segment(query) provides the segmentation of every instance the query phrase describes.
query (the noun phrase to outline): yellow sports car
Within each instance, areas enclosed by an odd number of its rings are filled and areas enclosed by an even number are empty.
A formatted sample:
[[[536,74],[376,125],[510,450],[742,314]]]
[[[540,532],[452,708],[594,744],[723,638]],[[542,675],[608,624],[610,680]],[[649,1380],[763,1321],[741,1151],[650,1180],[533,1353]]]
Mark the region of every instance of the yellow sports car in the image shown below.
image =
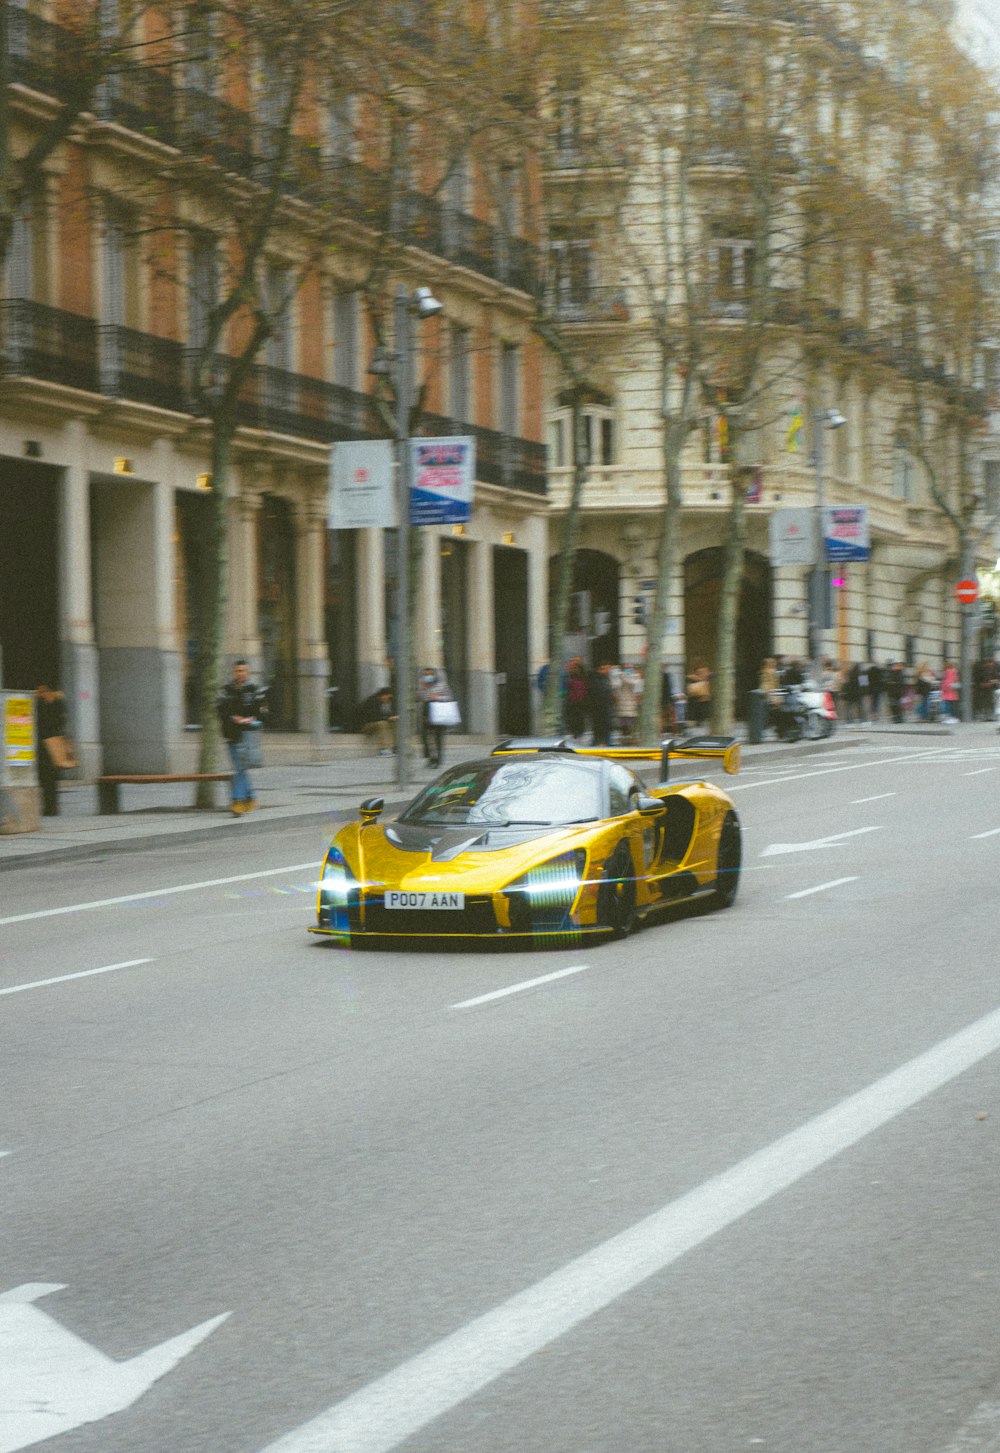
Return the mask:
[[[488,756],[449,768],[422,790],[395,819],[382,823],[383,798],[362,803],[359,820],[340,829],[327,851],[319,884],[315,932],[347,945],[369,939],[420,937],[527,941],[564,947],[590,935],[622,937],[656,910],[685,898],[707,897],[718,907],[729,907],[736,897],[741,863],[741,827],[731,799],[713,783],[669,783],[671,759],[720,757],[727,772],[739,770],[739,745],[730,738],[704,737],[664,743],[658,748],[581,748],[564,739],[508,739]],[[625,764],[627,760],[660,760],[660,783],[648,789]]]

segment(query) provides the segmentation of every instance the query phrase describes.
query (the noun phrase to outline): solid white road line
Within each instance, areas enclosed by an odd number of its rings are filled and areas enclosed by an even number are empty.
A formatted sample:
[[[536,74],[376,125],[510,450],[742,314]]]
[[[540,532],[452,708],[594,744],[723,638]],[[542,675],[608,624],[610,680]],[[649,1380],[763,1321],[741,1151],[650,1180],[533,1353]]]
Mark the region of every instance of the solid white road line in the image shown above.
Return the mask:
[[[473,998],[450,1005],[449,1009],[456,1010],[467,1009],[511,995],[585,971],[589,965],[579,965],[564,969]]]
[[[66,906],[4,917],[0,918],[0,926],[90,910],[116,906],[144,900],[153,899],[268,877],[307,870],[318,871],[318,861],[314,860],[309,863],[236,875],[136,893],[102,900],[94,900]]]
[[[701,1244],[889,1122],[1000,1048],[1000,1010],[996,1010],[864,1089],[531,1286],[267,1446],[263,1453],[387,1453],[432,1422]]]
[[[108,973],[154,962],[153,958],[140,958],[93,969],[17,985],[0,989],[0,996],[10,995],[69,981]]]
[[[889,792],[874,796],[853,800],[850,805],[859,805],[882,800],[893,797],[898,794],[894,792]]]
[[[996,828],[991,830],[978,834],[972,836],[971,840],[980,840],[1000,834],[1000,828]]]
[[[785,895],[786,901],[803,898],[858,880],[857,876],[842,878],[790,894]]]
[[[979,769],[975,771],[967,772],[963,773],[964,776],[972,776],[981,775],[995,771],[997,768],[990,767],[982,769]]]

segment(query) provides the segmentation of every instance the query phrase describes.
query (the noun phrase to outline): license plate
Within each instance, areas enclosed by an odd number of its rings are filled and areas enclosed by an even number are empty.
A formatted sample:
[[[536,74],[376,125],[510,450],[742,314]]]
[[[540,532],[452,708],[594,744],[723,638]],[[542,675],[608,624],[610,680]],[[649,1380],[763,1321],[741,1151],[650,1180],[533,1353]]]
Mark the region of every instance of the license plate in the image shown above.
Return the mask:
[[[448,911],[463,910],[465,906],[465,896],[463,892],[441,891],[420,891],[386,890],[384,897],[384,905],[387,910],[435,910]]]

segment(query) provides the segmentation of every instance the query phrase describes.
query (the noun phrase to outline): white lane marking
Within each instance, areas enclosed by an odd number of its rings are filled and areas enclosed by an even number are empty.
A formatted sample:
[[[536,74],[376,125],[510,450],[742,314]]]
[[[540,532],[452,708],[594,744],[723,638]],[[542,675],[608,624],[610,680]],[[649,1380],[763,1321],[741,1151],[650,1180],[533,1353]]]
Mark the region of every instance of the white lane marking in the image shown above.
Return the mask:
[[[69,981],[108,973],[123,969],[155,962],[153,958],[140,958],[93,969],[26,983],[0,989],[0,996],[10,995]]]
[[[954,1439],[950,1441],[943,1453],[997,1453],[1000,1448],[1000,1402],[988,1401],[979,1405],[970,1418],[958,1431]]]
[[[858,880],[856,876],[837,879],[814,887],[786,895],[786,901],[807,897]]]
[[[449,1009],[456,1010],[467,1009],[511,995],[585,971],[589,965],[578,965],[557,971],[492,992],[450,1005]]]
[[[971,840],[980,840],[1000,834],[1000,828],[996,828],[991,830],[978,834],[972,836]]]
[[[0,1453],[12,1453],[80,1426],[101,1420],[130,1406],[153,1384],[171,1370],[231,1314],[221,1314],[126,1361],[114,1361],[33,1304],[38,1298],[63,1289],[59,1284],[29,1283],[0,1294],[0,1345],[4,1352],[0,1378]]]
[[[859,805],[887,799],[895,796],[897,792],[889,792],[874,796],[853,800],[850,805]]]
[[[838,846],[846,839],[882,830],[881,826],[875,825],[861,828],[829,836],[816,840],[798,843],[782,843],[770,845],[761,852],[762,857],[823,849],[832,846]]]
[[[308,863],[236,875],[141,892],[102,900],[93,900],[67,906],[15,915],[0,918],[0,926],[90,910],[116,906],[144,900],[153,899],[272,876],[317,869],[318,861],[314,860]]]
[[[1000,1008],[818,1116],[537,1282],[267,1446],[262,1453],[388,1453],[415,1433],[690,1251],[886,1124],[1000,1048]]]
[[[981,775],[995,771],[997,768],[990,767],[982,769],[979,769],[975,771],[967,772],[963,773],[964,776],[972,776]]]
[[[885,766],[918,762],[942,762],[947,765],[957,759],[948,755],[952,749],[944,748],[888,758],[875,759],[867,762],[858,762],[756,781],[748,781],[726,785],[726,794],[774,785],[783,785],[792,782],[845,772],[881,768]]]

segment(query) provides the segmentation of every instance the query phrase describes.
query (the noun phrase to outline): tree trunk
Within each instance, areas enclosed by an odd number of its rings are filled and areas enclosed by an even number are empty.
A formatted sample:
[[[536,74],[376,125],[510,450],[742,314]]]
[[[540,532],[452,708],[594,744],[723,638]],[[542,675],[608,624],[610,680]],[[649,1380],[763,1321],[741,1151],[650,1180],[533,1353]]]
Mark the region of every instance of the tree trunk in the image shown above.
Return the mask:
[[[712,730],[718,734],[729,730],[735,718],[737,633],[745,548],[747,478],[742,470],[734,469],[732,476],[732,499],[727,524],[717,628],[716,655],[712,700]]]
[[[543,730],[549,734],[558,733],[562,725],[561,681],[564,662],[564,645],[569,613],[569,604],[581,526],[580,513],[583,493],[589,473],[589,455],[582,399],[575,394],[572,406],[572,424],[574,468],[571,496],[564,527],[562,546],[559,557],[556,591],[551,610],[549,652],[549,668],[543,704]]]
[[[223,625],[226,591],[227,556],[226,545],[228,485],[235,422],[229,418],[213,420],[211,458],[211,485],[204,529],[199,538],[198,601],[198,639],[195,663],[195,699],[197,703],[200,738],[197,772],[211,773],[217,770],[218,749],[221,735],[217,707],[222,674],[221,668]],[[215,783],[201,781],[197,784],[196,803],[197,808],[212,808],[215,804]]]
[[[657,576],[647,632],[647,651],[642,694],[637,729],[640,742],[651,743],[658,741],[661,734],[660,720],[664,639],[672,590],[677,573],[682,500],[681,479],[681,455],[687,434],[687,419],[690,388],[686,381],[683,401],[678,413],[664,419],[662,437],[666,494],[657,544]],[[684,682],[673,682],[674,690],[683,689]]]

